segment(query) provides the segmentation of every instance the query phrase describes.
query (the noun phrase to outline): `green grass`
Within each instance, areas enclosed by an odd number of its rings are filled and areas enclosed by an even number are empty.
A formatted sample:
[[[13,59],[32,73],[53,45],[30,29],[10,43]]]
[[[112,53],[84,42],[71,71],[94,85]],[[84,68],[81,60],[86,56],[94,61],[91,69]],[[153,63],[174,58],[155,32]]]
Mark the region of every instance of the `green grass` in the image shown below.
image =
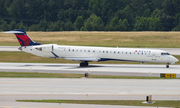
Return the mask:
[[[84,77],[84,74],[79,74],[63,73],[46,73],[30,72],[0,72],[0,77],[4,77],[19,78],[80,78]],[[128,76],[112,75],[95,75],[89,74],[89,78],[98,78],[113,79],[180,79],[180,78],[166,78],[154,77],[148,76],[150,77],[138,76]]]
[[[71,74],[67,73],[69,74],[63,73],[45,73],[31,72],[0,72],[0,77],[4,77],[19,78],[81,78],[85,76],[82,74]]]
[[[78,62],[73,61],[62,59],[55,59],[51,58],[39,57],[28,53],[22,52],[0,52],[0,62],[10,62],[19,63],[17,62],[26,63],[80,63]],[[105,62],[90,62],[90,64],[141,64],[141,62],[133,62],[117,61],[107,61]],[[176,58],[180,60],[180,55],[178,55],[174,57],[176,57]],[[180,61],[179,61],[177,62],[176,63],[176,64],[180,64]]]
[[[19,63],[17,62],[26,63],[77,63],[79,62],[75,62],[63,59],[55,59],[51,58],[39,57],[28,53],[22,52],[0,52],[0,62],[12,62]]]
[[[36,42],[39,42],[43,44],[49,44],[70,45],[90,46],[101,46],[114,47],[118,46],[120,47],[124,47],[149,48],[180,48],[180,32],[80,32],[75,31],[73,32],[27,32],[30,37]],[[0,45],[3,46],[19,46],[19,44],[14,34],[10,34],[0,33]]]
[[[158,107],[156,106],[161,107],[169,107],[180,108],[180,101],[155,101],[155,103],[153,104],[143,104],[141,103],[145,101],[139,100],[17,100],[15,101],[26,102],[38,102],[53,103],[67,103],[82,104],[93,104],[108,105],[121,105],[136,106],[153,106]]]

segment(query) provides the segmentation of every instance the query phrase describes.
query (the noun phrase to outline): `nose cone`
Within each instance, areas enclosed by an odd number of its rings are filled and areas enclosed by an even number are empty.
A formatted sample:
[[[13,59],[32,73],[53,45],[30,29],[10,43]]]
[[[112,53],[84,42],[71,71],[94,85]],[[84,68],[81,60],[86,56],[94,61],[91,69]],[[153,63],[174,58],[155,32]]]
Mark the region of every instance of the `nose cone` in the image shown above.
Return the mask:
[[[179,61],[176,57],[175,60],[177,63]]]
[[[172,56],[171,58],[173,63],[174,61],[174,63],[180,61],[178,59]]]
[[[22,47],[17,48],[21,51],[22,51]]]

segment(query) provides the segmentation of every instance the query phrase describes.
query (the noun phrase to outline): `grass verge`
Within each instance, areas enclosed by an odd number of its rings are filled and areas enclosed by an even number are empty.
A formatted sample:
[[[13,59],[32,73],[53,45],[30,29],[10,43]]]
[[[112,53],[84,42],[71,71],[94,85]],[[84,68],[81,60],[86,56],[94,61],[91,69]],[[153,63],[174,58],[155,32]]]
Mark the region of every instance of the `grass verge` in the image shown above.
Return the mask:
[[[101,46],[114,47],[118,46],[120,47],[124,47],[149,48],[180,48],[180,32],[102,32],[88,32],[76,31],[73,31],[69,32],[27,32],[27,33],[35,42],[39,42],[43,44],[50,44],[69,45],[88,46]],[[12,34],[0,33],[0,45],[7,46],[18,46],[19,44],[14,34]]]
[[[15,101],[24,102],[38,102],[53,103],[67,103],[82,104],[93,104],[108,105],[121,105],[136,106],[152,106],[165,107],[169,107],[180,108],[180,101],[155,101],[155,103],[153,104],[142,104],[143,101],[141,100],[17,100]]]
[[[63,73],[46,73],[30,72],[0,72],[0,77],[4,77],[19,78],[83,78],[84,76],[84,74],[79,74]],[[128,76],[112,75],[95,75],[89,74],[89,77],[87,78],[98,78],[113,79],[180,79],[180,78],[165,78],[155,77],[151,77],[135,76]]]
[[[17,62],[26,63],[80,63],[78,62],[73,61],[62,59],[55,59],[51,58],[39,57],[28,53],[22,52],[1,52],[0,55],[0,62],[14,62],[19,63]],[[98,64],[141,64],[141,62],[134,62],[118,61],[108,61],[104,62],[90,62],[90,64],[95,64],[93,63]],[[180,60],[180,55],[176,55],[175,57]],[[179,61],[177,62],[176,63],[176,64],[180,64],[180,61]]]
[[[63,73],[45,73],[31,72],[0,72],[0,77],[5,77],[20,78],[81,78],[85,76],[82,74],[71,74],[67,73],[69,74]]]

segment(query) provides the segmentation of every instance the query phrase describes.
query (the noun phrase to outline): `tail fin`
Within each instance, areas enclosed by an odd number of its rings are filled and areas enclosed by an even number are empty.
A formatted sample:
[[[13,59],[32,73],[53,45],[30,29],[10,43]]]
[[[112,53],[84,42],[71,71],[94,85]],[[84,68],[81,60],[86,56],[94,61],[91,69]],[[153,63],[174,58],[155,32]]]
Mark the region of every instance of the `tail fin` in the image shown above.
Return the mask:
[[[17,30],[8,31],[3,33],[14,33],[16,36],[21,46],[28,46],[41,45],[40,43],[37,43],[32,40],[26,33],[27,32],[21,29],[15,29]]]

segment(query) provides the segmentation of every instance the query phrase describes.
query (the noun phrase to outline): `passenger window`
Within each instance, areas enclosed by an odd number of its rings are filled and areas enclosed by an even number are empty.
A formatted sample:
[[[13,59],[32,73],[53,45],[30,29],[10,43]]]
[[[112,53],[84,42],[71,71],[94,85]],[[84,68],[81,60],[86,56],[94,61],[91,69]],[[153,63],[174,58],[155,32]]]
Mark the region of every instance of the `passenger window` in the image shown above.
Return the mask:
[[[105,52],[108,53],[108,51]]]
[[[105,51],[102,52],[105,53]]]
[[[114,53],[116,53],[115,50]]]
[[[83,51],[86,52],[86,50]]]
[[[131,54],[131,53],[132,52],[128,53]]]
[[[75,49],[71,50],[74,51],[74,50]]]
[[[70,52],[70,49],[69,50]]]
[[[92,51],[95,52],[95,50]]]
[[[79,51],[82,52],[82,50]]]
[[[90,52],[90,50],[87,51]]]

